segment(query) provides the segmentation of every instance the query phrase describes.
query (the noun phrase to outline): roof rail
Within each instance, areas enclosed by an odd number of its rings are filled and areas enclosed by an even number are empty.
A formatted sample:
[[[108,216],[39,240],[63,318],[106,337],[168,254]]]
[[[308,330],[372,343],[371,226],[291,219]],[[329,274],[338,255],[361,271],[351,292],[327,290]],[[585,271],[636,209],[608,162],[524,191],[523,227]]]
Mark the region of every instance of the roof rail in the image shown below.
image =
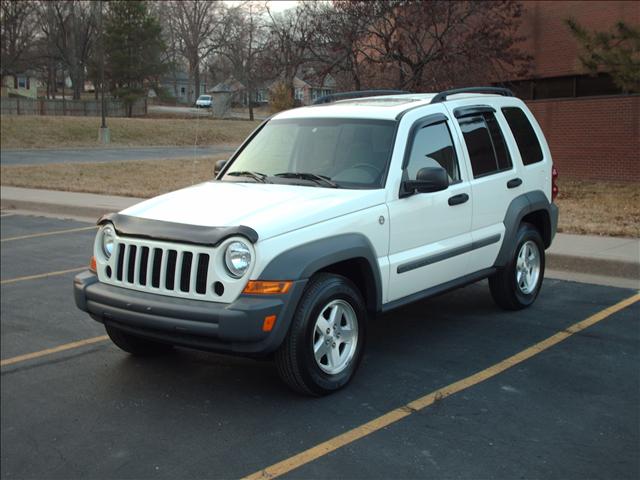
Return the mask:
[[[341,100],[366,97],[371,97],[388,95],[407,94],[411,93],[411,92],[400,90],[359,90],[361,91],[342,92],[323,96],[317,99],[312,104],[315,105],[330,103]]]
[[[446,100],[448,96],[457,94],[468,93],[481,93],[494,94],[506,96],[513,97],[514,95],[512,91],[506,88],[498,87],[468,87],[464,88],[461,88],[446,90],[439,93],[432,99],[430,103],[437,103],[442,102]]]

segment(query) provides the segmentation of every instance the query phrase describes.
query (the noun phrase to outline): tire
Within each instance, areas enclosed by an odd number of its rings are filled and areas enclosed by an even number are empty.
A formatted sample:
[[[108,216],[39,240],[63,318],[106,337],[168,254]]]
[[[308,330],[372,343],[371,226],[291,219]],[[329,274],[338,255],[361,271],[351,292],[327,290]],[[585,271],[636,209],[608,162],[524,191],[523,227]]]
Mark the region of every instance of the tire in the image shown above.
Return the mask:
[[[124,351],[137,356],[150,356],[159,355],[168,352],[173,348],[172,345],[156,342],[132,335],[126,333],[119,329],[109,325],[105,324],[105,327],[108,335],[114,344]]]
[[[539,231],[532,225],[528,223],[522,223],[519,227],[513,249],[508,264],[489,278],[489,285],[492,296],[496,304],[507,310],[518,310],[528,307],[533,304],[539,293],[544,278],[545,262],[545,247]]]
[[[350,381],[358,367],[364,348],[367,313],[362,295],[352,282],[345,277],[324,273],[312,277],[296,309],[288,334],[275,355],[278,372],[283,381],[294,390],[300,393],[313,396],[327,395],[342,388]]]

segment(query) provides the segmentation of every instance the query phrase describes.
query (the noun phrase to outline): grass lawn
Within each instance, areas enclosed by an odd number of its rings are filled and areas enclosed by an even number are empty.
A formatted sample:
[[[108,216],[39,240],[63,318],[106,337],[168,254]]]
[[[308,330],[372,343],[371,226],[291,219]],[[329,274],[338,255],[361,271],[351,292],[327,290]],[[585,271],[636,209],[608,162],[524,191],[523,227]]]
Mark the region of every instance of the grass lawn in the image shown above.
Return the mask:
[[[242,142],[259,123],[242,120],[216,120],[209,118],[178,119],[120,118],[108,118],[107,123],[111,131],[111,146],[185,146],[222,144],[236,145]],[[57,148],[80,147],[99,147],[98,138],[98,129],[102,120],[98,117],[28,116],[16,116],[2,115],[0,123],[0,147],[5,148]]]
[[[2,166],[0,170],[1,183],[5,185],[141,197],[151,197],[213,178],[214,161],[228,157],[223,154],[212,158],[116,162],[89,164],[57,164],[22,166]],[[620,183],[576,181],[559,179],[560,197],[556,200],[560,208],[559,232],[630,237],[640,237],[640,186],[636,183],[624,184]]]

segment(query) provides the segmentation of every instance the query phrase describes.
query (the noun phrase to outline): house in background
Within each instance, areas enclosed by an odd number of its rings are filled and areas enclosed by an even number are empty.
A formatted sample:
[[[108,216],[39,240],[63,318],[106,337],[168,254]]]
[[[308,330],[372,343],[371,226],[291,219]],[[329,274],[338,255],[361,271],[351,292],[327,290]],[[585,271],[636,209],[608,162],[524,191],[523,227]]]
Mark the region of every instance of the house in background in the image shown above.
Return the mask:
[[[38,88],[40,85],[40,81],[35,75],[30,72],[24,72],[26,73],[15,75],[8,75],[3,78],[2,82],[1,95],[2,97],[11,96],[18,96],[36,99],[38,95]]]
[[[230,100],[232,105],[237,105],[248,106],[248,93],[244,84],[237,80],[232,75],[225,80],[208,89],[206,93],[211,94],[220,94],[222,93],[230,95]]]
[[[179,103],[194,103],[196,99],[195,94],[195,81],[189,78],[189,74],[183,71],[179,71],[171,75],[162,78],[159,83],[159,87],[169,96],[173,98]],[[207,79],[206,74],[202,73],[200,81],[200,94],[204,94],[207,88]]]
[[[336,86],[335,79],[330,75],[326,75],[322,78],[316,75],[311,68],[304,73],[300,72],[293,80],[294,96],[297,105],[311,105],[317,98],[334,93]],[[208,88],[207,93],[227,93],[231,95],[231,102],[235,105],[248,106],[249,96],[245,85],[231,76],[209,89]],[[255,90],[254,104],[264,104],[269,103],[271,90],[283,80],[279,79],[274,81],[264,83]]]

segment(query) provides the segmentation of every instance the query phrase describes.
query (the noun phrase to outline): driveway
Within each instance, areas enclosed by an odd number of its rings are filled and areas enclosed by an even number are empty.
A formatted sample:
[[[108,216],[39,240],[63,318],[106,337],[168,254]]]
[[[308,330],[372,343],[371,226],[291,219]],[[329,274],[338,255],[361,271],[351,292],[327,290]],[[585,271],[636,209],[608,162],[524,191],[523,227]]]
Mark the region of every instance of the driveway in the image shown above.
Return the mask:
[[[232,145],[216,145],[212,146],[184,147],[133,147],[99,148],[57,149],[9,150],[1,150],[0,155],[0,165],[21,165],[59,163],[96,163],[114,161],[145,160],[198,157],[206,157],[224,153],[232,153],[237,147]]]

